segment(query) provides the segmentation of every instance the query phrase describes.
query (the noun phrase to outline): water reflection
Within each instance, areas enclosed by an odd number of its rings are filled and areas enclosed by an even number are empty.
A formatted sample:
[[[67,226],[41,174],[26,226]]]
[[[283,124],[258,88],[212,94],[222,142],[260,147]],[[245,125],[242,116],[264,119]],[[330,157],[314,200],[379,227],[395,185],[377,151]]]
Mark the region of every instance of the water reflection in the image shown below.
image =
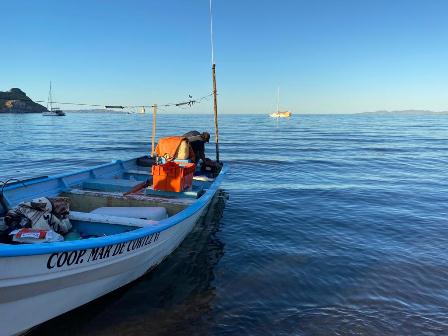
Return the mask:
[[[215,234],[219,229],[220,221],[225,206],[226,192],[220,190],[209,209],[178,249],[151,273],[147,274],[131,284],[97,300],[45,323],[31,331],[28,335],[109,335],[113,334],[152,335],[168,335],[193,332],[194,325],[207,318],[207,313],[211,309],[215,295],[215,289],[212,284],[214,277],[214,268],[224,253],[224,244],[216,238]]]

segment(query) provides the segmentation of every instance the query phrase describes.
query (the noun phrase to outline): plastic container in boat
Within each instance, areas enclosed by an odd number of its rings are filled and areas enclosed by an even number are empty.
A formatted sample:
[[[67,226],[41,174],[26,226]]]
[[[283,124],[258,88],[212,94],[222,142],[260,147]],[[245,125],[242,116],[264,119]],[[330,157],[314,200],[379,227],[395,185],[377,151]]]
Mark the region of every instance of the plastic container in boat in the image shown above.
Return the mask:
[[[168,162],[164,164],[152,166],[153,184],[153,189],[156,190],[178,192],[185,191],[191,189],[193,177],[195,171],[196,165],[193,163],[188,163],[180,165],[174,162]]]

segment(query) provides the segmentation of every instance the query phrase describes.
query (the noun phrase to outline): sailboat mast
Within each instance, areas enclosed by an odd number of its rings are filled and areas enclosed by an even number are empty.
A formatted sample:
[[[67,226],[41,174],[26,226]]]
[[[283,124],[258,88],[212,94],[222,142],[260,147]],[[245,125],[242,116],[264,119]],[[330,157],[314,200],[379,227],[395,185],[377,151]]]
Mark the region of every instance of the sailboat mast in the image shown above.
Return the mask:
[[[50,98],[50,111],[54,110],[53,109],[52,102],[53,104],[52,91],[52,83],[50,80],[50,90],[49,94]]]
[[[51,111],[52,109],[52,84],[50,80],[50,85],[48,97],[47,104],[47,110]],[[50,106],[50,110],[49,108]]]
[[[212,69],[213,90],[214,104],[214,113],[215,133],[216,155],[216,161],[219,162],[219,139],[218,120],[217,99],[216,76],[216,66],[214,60],[214,54],[213,31],[213,27],[212,4],[212,0],[210,0],[210,25],[211,47]]]
[[[279,95],[280,89],[278,86],[277,104],[277,114],[279,111]]]

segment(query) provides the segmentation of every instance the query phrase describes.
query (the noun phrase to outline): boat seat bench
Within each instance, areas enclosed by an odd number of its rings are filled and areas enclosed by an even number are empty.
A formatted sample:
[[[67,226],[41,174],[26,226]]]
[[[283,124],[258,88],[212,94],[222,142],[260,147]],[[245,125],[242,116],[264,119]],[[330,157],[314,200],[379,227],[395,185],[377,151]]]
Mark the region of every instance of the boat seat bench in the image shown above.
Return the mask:
[[[166,208],[168,215],[171,216],[183,210],[196,200],[192,198],[178,199],[170,199],[153,196],[149,196],[134,194],[128,195],[123,197],[122,193],[86,190],[78,189],[71,189],[61,193],[60,196],[70,198],[70,211],[90,212],[98,208],[105,207],[162,207]]]
[[[159,190],[155,190],[150,187],[146,188],[144,192],[144,194],[150,196],[150,195],[163,197],[178,198],[184,198],[186,197],[196,199],[200,197],[205,191],[203,187],[201,186],[192,186],[194,187],[190,190],[179,192],[165,191]]]
[[[132,180],[124,179],[90,179],[82,182],[82,188],[85,189],[103,191],[126,192],[137,186],[141,181]]]
[[[77,221],[93,223],[111,224],[128,226],[139,227],[143,227],[159,223],[158,221],[135,218],[115,216],[106,215],[100,214],[71,211],[69,217],[70,220]]]
[[[152,175],[148,169],[148,171],[142,170],[127,170],[123,172],[123,177],[127,179],[132,179],[140,181],[144,181],[148,180],[152,182]]]

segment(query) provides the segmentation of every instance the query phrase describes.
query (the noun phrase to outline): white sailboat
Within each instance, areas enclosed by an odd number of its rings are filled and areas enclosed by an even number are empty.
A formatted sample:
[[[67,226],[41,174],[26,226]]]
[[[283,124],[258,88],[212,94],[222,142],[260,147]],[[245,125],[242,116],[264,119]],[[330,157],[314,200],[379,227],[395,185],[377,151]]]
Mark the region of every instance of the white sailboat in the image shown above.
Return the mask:
[[[50,83],[49,95],[48,100],[47,107],[47,111],[43,112],[42,115],[45,116],[65,116],[65,113],[58,107],[53,107],[52,87],[51,82]]]
[[[292,112],[290,111],[280,111],[279,108],[279,94],[280,88],[278,88],[277,103],[277,108],[276,112],[269,114],[270,117],[275,118],[287,118],[292,116]]]

